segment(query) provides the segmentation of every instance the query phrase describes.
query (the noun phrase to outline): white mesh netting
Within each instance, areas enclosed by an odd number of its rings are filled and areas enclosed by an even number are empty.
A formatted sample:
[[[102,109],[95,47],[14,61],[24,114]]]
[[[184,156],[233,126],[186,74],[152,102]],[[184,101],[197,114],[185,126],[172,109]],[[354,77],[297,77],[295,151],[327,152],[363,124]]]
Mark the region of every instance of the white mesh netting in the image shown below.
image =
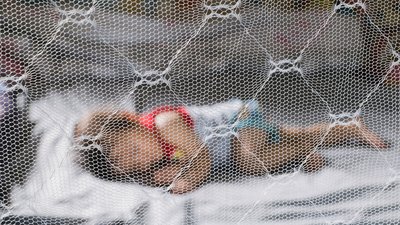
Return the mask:
[[[186,225],[209,224],[361,224],[400,224],[400,71],[400,2],[395,0],[117,0],[1,0],[0,5],[0,204],[0,224],[181,224]]]

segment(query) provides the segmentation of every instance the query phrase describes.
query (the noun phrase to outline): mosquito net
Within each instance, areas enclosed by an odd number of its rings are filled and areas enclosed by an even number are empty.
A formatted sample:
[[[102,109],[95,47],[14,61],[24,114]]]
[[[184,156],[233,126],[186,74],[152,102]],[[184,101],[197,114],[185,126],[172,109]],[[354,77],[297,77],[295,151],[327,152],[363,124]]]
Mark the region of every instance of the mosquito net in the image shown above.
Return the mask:
[[[400,124],[400,3],[396,0],[236,0],[3,0],[0,4],[0,204],[0,224],[283,224],[400,224],[400,160],[398,128]]]

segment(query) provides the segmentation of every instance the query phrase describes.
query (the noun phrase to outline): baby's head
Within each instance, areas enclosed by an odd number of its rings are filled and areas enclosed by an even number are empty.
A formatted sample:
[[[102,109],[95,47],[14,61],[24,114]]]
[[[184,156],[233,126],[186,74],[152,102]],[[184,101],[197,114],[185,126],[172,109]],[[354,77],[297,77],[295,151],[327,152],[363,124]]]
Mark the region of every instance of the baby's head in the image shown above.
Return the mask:
[[[83,168],[99,178],[109,180],[128,181],[135,177],[139,177],[143,182],[147,178],[144,176],[155,164],[163,159],[163,153],[159,145],[158,139],[157,135],[138,123],[139,116],[133,113],[121,112],[114,113],[110,112],[96,112],[82,118],[75,126],[74,136],[77,143],[77,153],[76,162]]]

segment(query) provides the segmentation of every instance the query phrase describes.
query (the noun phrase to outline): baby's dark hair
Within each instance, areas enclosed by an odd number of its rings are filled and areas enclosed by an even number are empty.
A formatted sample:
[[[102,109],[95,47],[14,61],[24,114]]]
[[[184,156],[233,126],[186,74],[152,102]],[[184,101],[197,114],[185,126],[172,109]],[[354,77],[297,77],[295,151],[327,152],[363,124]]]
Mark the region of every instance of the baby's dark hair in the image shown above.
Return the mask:
[[[76,152],[75,162],[83,169],[89,172],[96,177],[104,180],[124,182],[131,182],[135,175],[133,174],[124,174],[115,167],[110,160],[109,157],[110,152],[116,144],[116,136],[121,135],[125,132],[129,132],[135,129],[139,126],[135,120],[135,115],[131,113],[123,113],[119,112],[115,113],[109,112],[96,112],[84,118],[76,124],[74,132],[74,137],[76,141],[75,146],[75,154]]]

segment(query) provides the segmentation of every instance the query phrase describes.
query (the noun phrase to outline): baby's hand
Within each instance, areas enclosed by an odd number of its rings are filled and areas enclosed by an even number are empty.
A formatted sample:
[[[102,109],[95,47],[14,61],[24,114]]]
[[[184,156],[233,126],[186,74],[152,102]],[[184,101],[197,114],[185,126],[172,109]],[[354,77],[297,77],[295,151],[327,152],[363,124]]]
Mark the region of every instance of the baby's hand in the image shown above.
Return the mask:
[[[166,167],[158,171],[154,174],[154,181],[156,185],[162,186],[166,185],[170,185],[169,190],[170,193],[175,194],[183,194],[192,191],[197,188],[193,181],[189,181],[183,177],[180,177],[180,172],[181,168],[179,166],[175,165],[173,166]]]
[[[170,188],[170,193],[175,194],[183,194],[192,191],[196,188],[194,184],[191,182],[184,179],[177,179],[172,185],[171,190]]]
[[[154,177],[154,181],[156,185],[161,186],[167,185],[171,184],[174,180],[179,174],[181,169],[179,166],[173,165],[175,166],[168,166],[161,169],[155,172]]]

